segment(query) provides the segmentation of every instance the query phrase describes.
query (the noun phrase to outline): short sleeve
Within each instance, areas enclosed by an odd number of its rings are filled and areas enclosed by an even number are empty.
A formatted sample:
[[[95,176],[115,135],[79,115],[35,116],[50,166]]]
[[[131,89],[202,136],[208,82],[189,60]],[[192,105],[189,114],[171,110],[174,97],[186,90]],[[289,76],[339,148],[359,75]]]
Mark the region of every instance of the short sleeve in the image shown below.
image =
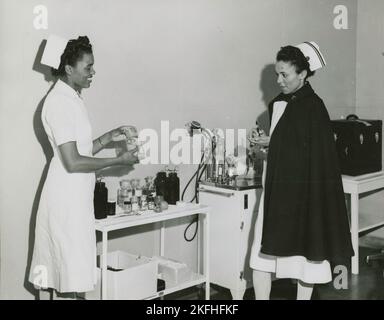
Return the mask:
[[[54,139],[57,146],[72,141],[76,141],[76,105],[74,101],[67,97],[63,96],[57,96],[47,102],[46,121],[51,130]]]

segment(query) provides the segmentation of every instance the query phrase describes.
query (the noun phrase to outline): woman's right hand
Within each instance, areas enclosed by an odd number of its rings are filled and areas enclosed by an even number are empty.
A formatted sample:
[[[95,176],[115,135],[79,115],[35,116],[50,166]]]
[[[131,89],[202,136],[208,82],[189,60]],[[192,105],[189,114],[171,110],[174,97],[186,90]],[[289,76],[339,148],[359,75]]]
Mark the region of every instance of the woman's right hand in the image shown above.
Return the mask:
[[[125,152],[118,157],[119,160],[121,165],[133,165],[139,162],[138,155],[138,148],[136,148]]]

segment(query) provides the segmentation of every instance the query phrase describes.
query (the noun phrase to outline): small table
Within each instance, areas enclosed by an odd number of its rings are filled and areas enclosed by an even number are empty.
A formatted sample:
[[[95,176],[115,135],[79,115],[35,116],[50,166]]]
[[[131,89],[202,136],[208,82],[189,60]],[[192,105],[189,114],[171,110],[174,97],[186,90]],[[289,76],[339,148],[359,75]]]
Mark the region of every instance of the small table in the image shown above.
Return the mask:
[[[351,265],[352,263],[352,274],[359,274],[359,233],[373,231],[383,226],[384,226],[384,221],[373,225],[367,226],[359,230],[359,194],[378,190],[384,188],[384,171],[372,173],[358,176],[352,176],[342,175],[342,178],[344,193],[350,194],[351,226],[351,230],[352,244],[355,254],[352,258]]]
[[[168,210],[158,213],[149,210],[138,216],[111,216],[105,219],[95,221],[95,225],[96,231],[102,232],[102,244],[101,271],[101,281],[102,289],[101,296],[103,300],[107,299],[107,270],[108,232],[152,223],[163,222],[160,232],[160,256],[164,255],[164,223],[165,221],[188,216],[199,215],[199,223],[203,228],[203,250],[204,258],[203,263],[204,273],[200,274],[200,235],[198,232],[197,255],[197,272],[190,281],[168,289],[159,292],[154,296],[148,298],[152,299],[199,284],[205,283],[205,297],[208,301],[210,297],[209,270],[209,217],[210,207],[205,205],[193,204],[188,203],[185,207],[178,207],[174,205],[170,205]]]

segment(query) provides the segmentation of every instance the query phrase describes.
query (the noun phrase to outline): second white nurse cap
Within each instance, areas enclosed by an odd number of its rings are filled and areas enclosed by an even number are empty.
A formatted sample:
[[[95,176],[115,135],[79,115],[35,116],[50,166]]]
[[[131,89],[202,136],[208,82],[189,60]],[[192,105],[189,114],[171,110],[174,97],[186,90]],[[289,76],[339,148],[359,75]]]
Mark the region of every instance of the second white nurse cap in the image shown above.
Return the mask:
[[[63,53],[67,45],[68,41],[68,39],[63,38],[56,35],[50,35],[47,40],[47,42],[41,59],[41,63],[57,69],[59,68],[61,60],[61,56]]]
[[[299,48],[307,59],[309,63],[311,72],[312,71],[314,71],[323,67],[326,65],[325,59],[319,49],[319,46],[314,42],[304,42],[300,44],[295,47]]]

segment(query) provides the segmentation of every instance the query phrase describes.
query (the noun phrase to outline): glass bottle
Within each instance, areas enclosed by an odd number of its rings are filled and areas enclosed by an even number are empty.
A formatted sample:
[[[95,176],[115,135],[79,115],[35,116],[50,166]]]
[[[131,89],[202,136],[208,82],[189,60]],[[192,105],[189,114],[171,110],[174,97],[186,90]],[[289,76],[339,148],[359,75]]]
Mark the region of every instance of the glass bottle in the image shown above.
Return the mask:
[[[147,200],[148,204],[148,208],[149,210],[153,210],[155,209],[155,205],[154,198],[152,195],[148,195]]]
[[[170,171],[168,176],[167,179],[167,191],[168,195],[166,201],[170,204],[171,204],[175,205],[178,200],[179,202],[180,198],[180,183],[179,179],[177,175],[177,171],[176,169]]]
[[[130,183],[132,190],[132,196],[136,196],[136,195],[137,179],[132,179],[131,178]]]
[[[156,196],[156,190],[154,182],[154,178],[153,176],[149,176],[148,179],[149,189],[148,187],[149,191],[148,189],[149,194],[151,194],[153,198]]]
[[[140,205],[140,209],[141,211],[145,211],[148,210],[148,206],[147,197],[146,195],[142,195],[141,198]]]
[[[125,201],[129,201],[132,194],[129,181],[130,180],[124,179],[120,181],[120,188],[118,189],[117,200],[118,204],[122,209]]]
[[[140,197],[142,196],[142,188],[140,184],[141,180],[140,182],[140,179],[136,179],[136,185],[135,192],[135,196]]]
[[[138,198],[135,196],[134,195],[131,199],[132,208],[132,212],[135,213],[137,213],[139,211],[139,207]]]
[[[224,172],[224,163],[221,161],[219,161],[218,168],[218,178],[217,176],[218,182],[219,184],[223,184]]]
[[[158,172],[154,182],[155,186],[156,194],[158,196],[163,196],[164,199],[168,198],[167,197],[167,176],[165,171],[162,171]]]
[[[132,211],[132,206],[131,201],[124,201],[123,208],[123,212],[126,213],[131,213]]]
[[[148,188],[149,190],[148,185],[148,177],[145,177],[144,180],[144,184],[142,190],[143,195],[149,196],[148,195]]]
[[[103,219],[107,217],[107,212],[108,194],[108,190],[106,186],[104,181],[103,183],[100,177],[96,182],[94,192],[94,210],[95,218],[98,219]]]

